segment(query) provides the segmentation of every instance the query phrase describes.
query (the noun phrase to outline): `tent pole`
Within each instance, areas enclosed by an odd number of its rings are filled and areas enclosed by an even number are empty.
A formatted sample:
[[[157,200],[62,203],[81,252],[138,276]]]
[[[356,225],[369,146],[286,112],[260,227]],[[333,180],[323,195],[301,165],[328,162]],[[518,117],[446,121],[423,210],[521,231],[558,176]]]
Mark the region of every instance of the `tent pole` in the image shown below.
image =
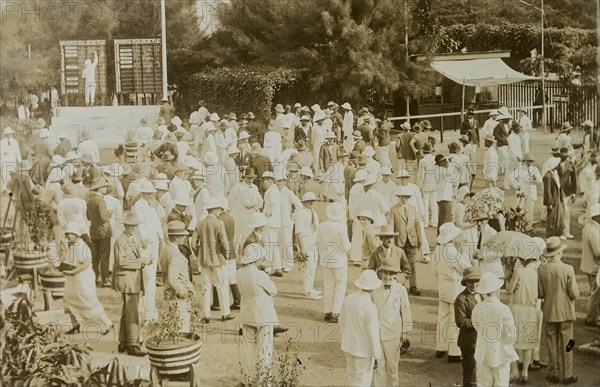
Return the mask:
[[[462,92],[462,101],[461,118],[461,122],[464,121],[464,117],[465,101],[465,77],[463,77]]]

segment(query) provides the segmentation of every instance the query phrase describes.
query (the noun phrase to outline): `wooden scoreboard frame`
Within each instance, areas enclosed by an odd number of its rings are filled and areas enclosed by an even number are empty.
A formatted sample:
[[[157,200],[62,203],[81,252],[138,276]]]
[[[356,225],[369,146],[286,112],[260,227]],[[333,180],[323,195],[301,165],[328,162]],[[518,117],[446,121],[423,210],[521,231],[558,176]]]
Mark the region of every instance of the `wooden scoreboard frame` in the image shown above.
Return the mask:
[[[136,101],[141,96],[151,104],[159,102],[162,94],[162,76],[161,43],[160,38],[144,38],[142,39],[114,39],[114,46],[115,70],[115,92],[123,104],[123,99],[127,96]]]
[[[84,62],[87,58],[93,61],[94,57],[94,50],[98,52],[98,64],[96,68],[96,82],[97,86],[96,93],[97,97],[96,100],[101,102],[107,93],[107,44],[106,40],[68,40],[59,42],[61,53],[61,93],[65,101],[65,105],[68,105],[69,99],[82,99],[84,95],[84,81],[81,77]]]

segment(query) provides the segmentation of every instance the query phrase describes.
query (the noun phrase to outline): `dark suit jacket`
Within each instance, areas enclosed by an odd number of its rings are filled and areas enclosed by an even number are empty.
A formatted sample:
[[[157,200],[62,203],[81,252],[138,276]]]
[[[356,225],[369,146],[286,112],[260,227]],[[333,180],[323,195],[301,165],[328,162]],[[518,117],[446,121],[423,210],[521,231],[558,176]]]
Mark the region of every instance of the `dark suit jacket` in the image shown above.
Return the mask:
[[[122,293],[134,294],[143,291],[142,268],[140,248],[137,242],[133,237],[123,233],[115,240],[114,249],[114,255],[113,284],[112,282],[113,289]]]
[[[478,144],[479,142],[479,124],[477,120],[473,118],[473,124],[470,123],[468,119],[466,119],[462,122],[460,132],[462,134],[466,134],[468,135],[470,139],[475,139],[475,143]]]
[[[62,155],[60,156],[65,157],[67,152],[74,150],[73,149],[73,148],[70,141],[66,139],[63,139],[57,146],[55,149],[55,154]]]
[[[87,217],[90,221],[90,238],[93,240],[97,240],[109,238],[112,236],[112,230],[109,222],[110,216],[105,202],[102,196],[98,194],[92,194],[87,202]]]
[[[406,255],[403,250],[396,246],[392,245],[391,250],[390,258],[397,261],[397,265],[401,272],[403,274],[407,277],[410,275],[411,271],[409,263]],[[382,246],[378,246],[371,255],[369,260],[368,269],[373,270],[377,272],[378,277],[382,277],[381,276],[378,270],[382,265],[383,259],[385,258],[385,254],[384,250]]]
[[[319,161],[320,167],[323,171],[327,171],[331,165],[337,163],[338,159],[338,149],[339,149],[338,145],[334,143],[332,146],[332,151],[330,152],[328,144],[324,143],[320,148],[319,157]]]
[[[257,176],[258,177],[254,180],[254,184],[258,187],[262,187],[261,178],[264,172],[269,171],[273,172],[273,167],[271,162],[269,158],[262,155],[258,155],[253,158],[252,162],[252,166]]]
[[[459,334],[457,344],[460,348],[466,351],[475,351],[477,332],[472,324],[471,317],[472,311],[477,303],[475,296],[467,289],[466,289],[458,295],[454,303],[455,317],[455,321],[459,329]]]
[[[572,162],[568,160],[560,162],[558,169],[562,191],[564,192],[565,196],[573,195],[577,193],[577,174],[574,166]]]
[[[302,127],[303,126],[297,126],[294,130],[294,142],[297,143],[301,140],[302,140],[308,145],[311,134],[312,128],[309,128],[308,133],[307,135]]]
[[[413,205],[406,203],[408,217],[405,217],[401,204],[398,204],[391,208],[388,215],[387,223],[394,225],[394,231],[400,233],[394,239],[396,246],[404,247],[407,240],[412,247],[420,247],[420,217],[416,208]]]
[[[102,176],[102,172],[99,166],[93,165],[90,166],[84,169],[83,174],[83,182],[84,186],[88,187],[88,188],[98,179]]]
[[[226,256],[227,259],[235,259],[236,257],[234,242],[234,235],[235,221],[233,217],[226,212],[222,212],[218,219],[222,221],[225,227],[225,230],[229,244],[228,245],[228,250]]]
[[[192,217],[183,213],[180,212],[174,208],[173,208],[171,212],[168,214],[167,219],[167,223],[174,221],[179,221],[183,222],[186,228],[186,230],[189,226],[192,219]]]
[[[255,232],[253,231],[246,239],[243,244],[243,248],[244,248],[251,244],[256,243],[264,247],[264,240],[259,238]]]
[[[202,267],[217,267],[226,264],[226,256],[229,244],[223,222],[212,215],[209,216],[197,224],[192,237],[192,251],[195,252]]]

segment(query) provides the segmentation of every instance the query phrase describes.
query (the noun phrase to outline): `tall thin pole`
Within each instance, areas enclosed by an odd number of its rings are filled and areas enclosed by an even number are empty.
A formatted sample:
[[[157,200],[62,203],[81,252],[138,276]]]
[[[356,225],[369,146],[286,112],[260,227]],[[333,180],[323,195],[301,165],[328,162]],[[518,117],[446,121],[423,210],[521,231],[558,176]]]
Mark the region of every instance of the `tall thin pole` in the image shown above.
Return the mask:
[[[405,41],[406,55],[407,67],[408,65],[409,58],[408,47],[408,24],[409,20],[408,15],[408,0],[404,0],[405,16]],[[406,95],[406,115],[410,117],[410,96]],[[408,122],[410,122],[410,118],[408,118]]]
[[[542,124],[545,134],[547,130],[546,123],[546,112],[545,89],[545,83],[544,52],[544,0],[541,0],[541,54],[542,60],[541,64],[542,88],[542,107],[543,105],[542,114]]]
[[[166,36],[166,7],[165,0],[161,0],[161,41],[162,63],[162,87],[163,99],[168,100],[167,73],[167,59]]]
[[[462,98],[461,117],[461,122],[464,121],[465,100],[465,77],[463,77],[462,92]]]

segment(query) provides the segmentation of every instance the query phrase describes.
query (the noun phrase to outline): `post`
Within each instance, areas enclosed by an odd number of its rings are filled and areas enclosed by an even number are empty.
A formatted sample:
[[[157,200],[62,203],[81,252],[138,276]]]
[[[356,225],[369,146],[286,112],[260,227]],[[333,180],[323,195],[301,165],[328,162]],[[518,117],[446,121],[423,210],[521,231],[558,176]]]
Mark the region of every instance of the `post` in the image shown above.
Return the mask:
[[[542,88],[542,125],[545,133],[547,133],[546,116],[546,107],[545,82],[544,49],[544,0],[541,0],[541,55],[542,59],[541,64],[541,72],[542,82],[541,80]]]
[[[408,13],[408,0],[404,0],[405,16],[405,44],[406,50],[405,50],[407,65],[408,66],[409,57],[408,48],[408,20],[409,22]],[[410,96],[406,95],[406,116],[410,116]],[[408,120],[409,124],[410,122],[410,118]]]
[[[165,0],[161,0],[161,37],[162,65],[162,85],[163,99],[168,99],[167,74],[167,61],[166,38],[166,7]]]
[[[461,124],[463,120],[464,122],[464,118],[465,100],[465,79],[463,76],[462,93],[462,99],[461,118]]]

